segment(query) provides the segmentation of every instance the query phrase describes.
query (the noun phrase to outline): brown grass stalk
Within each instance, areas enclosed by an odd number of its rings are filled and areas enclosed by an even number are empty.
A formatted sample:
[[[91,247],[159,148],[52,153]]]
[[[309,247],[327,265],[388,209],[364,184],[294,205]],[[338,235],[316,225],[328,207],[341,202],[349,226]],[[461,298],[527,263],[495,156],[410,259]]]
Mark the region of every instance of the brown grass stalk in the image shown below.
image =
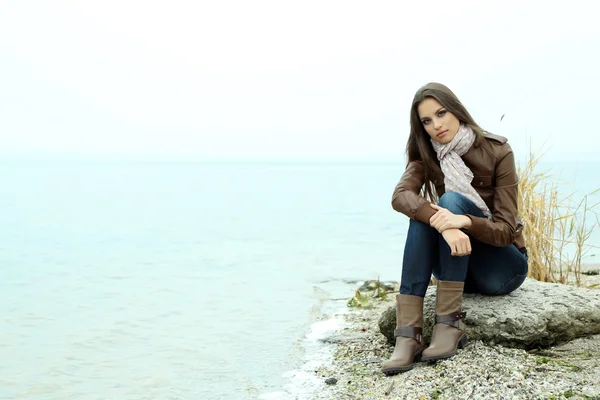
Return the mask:
[[[529,256],[529,277],[546,282],[581,285],[581,260],[590,249],[596,247],[589,244],[588,240],[592,232],[598,225],[597,213],[595,223],[590,223],[588,216],[598,204],[588,207],[588,197],[596,192],[585,195],[578,204],[573,201],[573,193],[562,197],[558,189],[558,183],[554,177],[546,173],[537,172],[537,167],[541,158],[531,152],[524,167],[519,167],[519,204],[520,216],[524,224],[524,234]]]

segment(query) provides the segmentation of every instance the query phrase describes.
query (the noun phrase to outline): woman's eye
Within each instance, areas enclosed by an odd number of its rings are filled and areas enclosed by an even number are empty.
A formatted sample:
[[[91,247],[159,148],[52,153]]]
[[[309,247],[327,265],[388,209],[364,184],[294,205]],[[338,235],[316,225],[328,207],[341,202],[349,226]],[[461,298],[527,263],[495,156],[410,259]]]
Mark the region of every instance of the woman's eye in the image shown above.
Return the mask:
[[[429,120],[426,120],[422,121],[423,125],[427,125],[430,121]]]
[[[447,110],[442,110],[438,112],[438,116],[441,117],[444,115],[445,115],[446,111]]]

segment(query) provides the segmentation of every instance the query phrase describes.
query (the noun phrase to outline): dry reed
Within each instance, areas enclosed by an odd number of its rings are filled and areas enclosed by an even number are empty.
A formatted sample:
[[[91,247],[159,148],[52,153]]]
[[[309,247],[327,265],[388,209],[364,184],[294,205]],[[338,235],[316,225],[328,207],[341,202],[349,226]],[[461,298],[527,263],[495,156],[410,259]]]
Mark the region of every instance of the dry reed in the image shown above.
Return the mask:
[[[556,177],[544,172],[538,172],[537,168],[541,158],[530,152],[529,157],[524,167],[518,167],[519,181],[519,192],[518,205],[524,226],[523,232],[526,242],[529,258],[529,277],[546,282],[581,285],[581,260],[591,249],[597,247],[588,243],[591,234],[598,225],[598,217],[594,210],[598,203],[588,207],[588,197],[599,191],[597,190],[584,196],[581,201],[575,202],[573,198],[574,193],[564,195],[560,193]],[[596,214],[595,222],[589,220],[590,214]]]

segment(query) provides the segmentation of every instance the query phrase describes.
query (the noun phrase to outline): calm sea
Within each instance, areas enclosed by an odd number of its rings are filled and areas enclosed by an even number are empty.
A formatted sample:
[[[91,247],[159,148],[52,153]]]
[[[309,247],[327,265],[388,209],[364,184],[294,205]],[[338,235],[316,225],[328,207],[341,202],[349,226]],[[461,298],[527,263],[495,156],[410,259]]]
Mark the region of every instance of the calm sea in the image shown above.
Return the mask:
[[[357,279],[399,280],[407,219],[390,208],[391,193],[403,170],[402,164],[328,164],[188,163],[101,161],[29,162],[0,161],[0,399],[202,399],[303,398],[315,384],[306,373],[324,353],[316,338],[339,322],[334,320],[316,323],[319,316],[344,305],[336,298],[349,297]],[[566,165],[568,182],[582,192],[600,186],[590,163]]]

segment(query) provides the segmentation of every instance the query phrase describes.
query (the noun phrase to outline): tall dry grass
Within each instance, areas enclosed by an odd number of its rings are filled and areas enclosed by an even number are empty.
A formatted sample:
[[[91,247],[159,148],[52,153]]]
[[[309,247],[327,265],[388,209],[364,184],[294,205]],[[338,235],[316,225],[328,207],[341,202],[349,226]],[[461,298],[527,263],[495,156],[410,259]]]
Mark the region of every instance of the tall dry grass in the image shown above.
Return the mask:
[[[594,246],[588,243],[592,231],[600,226],[598,215],[594,210],[599,203],[588,205],[588,199],[600,189],[586,195],[578,202],[574,201],[574,194],[563,195],[559,190],[557,177],[545,172],[538,172],[538,165],[542,157],[530,152],[529,157],[524,166],[518,168],[519,180],[519,206],[520,216],[524,223],[524,234],[529,257],[529,277],[546,282],[581,285],[581,260]]]

